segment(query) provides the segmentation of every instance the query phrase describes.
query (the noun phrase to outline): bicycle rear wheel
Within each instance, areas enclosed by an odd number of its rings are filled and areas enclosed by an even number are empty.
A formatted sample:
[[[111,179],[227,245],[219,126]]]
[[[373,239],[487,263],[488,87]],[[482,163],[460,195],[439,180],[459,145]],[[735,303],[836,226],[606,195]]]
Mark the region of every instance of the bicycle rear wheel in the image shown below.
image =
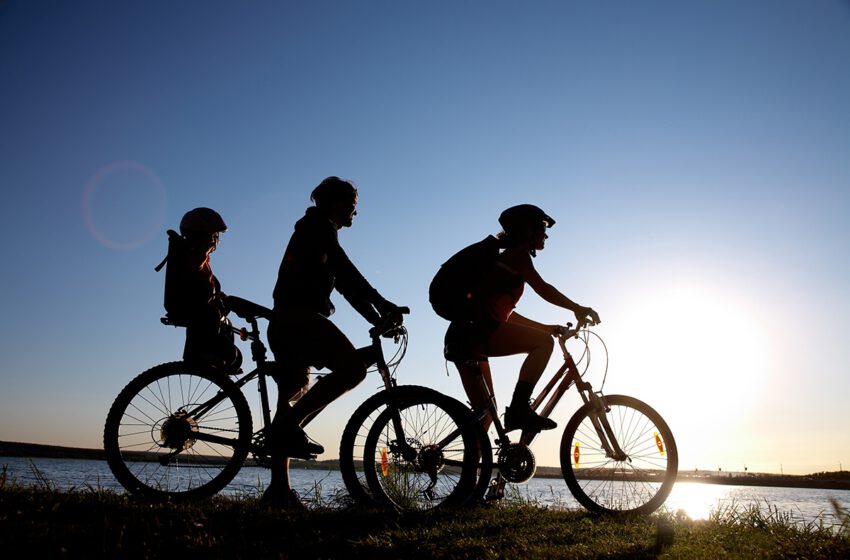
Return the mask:
[[[244,396],[232,381],[220,373],[195,369],[182,362],[173,362],[154,367],[136,377],[119,393],[108,414],[104,430],[104,447],[107,463],[118,481],[131,493],[154,499],[193,499],[211,496],[226,486],[241,468],[249,451],[252,434],[252,420],[249,406]]]
[[[674,438],[666,423],[656,411],[638,399],[620,395],[602,396],[607,411],[604,416],[617,443],[625,454],[622,458],[607,456],[602,440],[592,421],[594,414],[592,405],[587,404],[577,411],[569,421],[562,436],[560,454],[562,472],[569,489],[582,506],[595,513],[651,513],[663,504],[675,483],[678,466],[678,453]]]
[[[417,511],[464,505],[471,499],[476,483],[479,464],[479,441],[484,435],[479,423],[473,420],[469,409],[453,398],[429,390],[417,394],[413,390],[415,397],[398,403],[398,411],[388,407],[378,415],[369,431],[364,446],[364,473],[372,497],[380,504],[402,511]],[[401,423],[403,438],[398,436],[392,422],[397,413]]]

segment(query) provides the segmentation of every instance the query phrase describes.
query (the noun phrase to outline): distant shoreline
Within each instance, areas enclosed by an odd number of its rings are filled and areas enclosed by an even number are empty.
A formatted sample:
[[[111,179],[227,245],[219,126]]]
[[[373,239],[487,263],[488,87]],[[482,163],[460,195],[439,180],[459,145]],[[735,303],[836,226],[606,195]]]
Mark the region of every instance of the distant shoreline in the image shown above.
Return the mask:
[[[808,475],[782,475],[758,473],[743,474],[739,473],[715,474],[702,471],[695,473],[679,471],[677,482],[746,486],[787,487],[850,490],[850,472],[846,471]],[[0,466],[3,457],[76,459],[89,460],[105,460],[104,450],[29,443],[0,441]],[[338,470],[338,459],[314,461],[298,461],[297,468],[315,469]],[[537,467],[536,477],[562,479],[560,467]]]

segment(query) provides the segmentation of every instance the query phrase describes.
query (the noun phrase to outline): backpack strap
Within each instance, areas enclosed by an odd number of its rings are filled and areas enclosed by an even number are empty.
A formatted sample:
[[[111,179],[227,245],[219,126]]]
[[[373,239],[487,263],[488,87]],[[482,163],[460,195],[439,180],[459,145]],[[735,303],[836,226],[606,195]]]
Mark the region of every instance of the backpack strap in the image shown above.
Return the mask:
[[[167,232],[169,239],[169,250],[171,246],[171,243],[176,241],[178,239],[182,239],[180,235],[176,231],[169,229]],[[155,271],[158,272],[162,270],[166,263],[168,259],[168,253],[163,260],[155,267]]]

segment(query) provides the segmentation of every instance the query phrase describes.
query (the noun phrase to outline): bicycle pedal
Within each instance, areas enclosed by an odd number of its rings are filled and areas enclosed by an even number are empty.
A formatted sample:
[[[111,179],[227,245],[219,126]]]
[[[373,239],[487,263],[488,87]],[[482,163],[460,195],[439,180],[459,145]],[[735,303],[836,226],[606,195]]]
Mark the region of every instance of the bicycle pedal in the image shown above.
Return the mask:
[[[489,501],[500,500],[504,498],[505,494],[505,486],[504,482],[497,479],[493,479],[488,487],[488,490],[484,498],[486,502]]]

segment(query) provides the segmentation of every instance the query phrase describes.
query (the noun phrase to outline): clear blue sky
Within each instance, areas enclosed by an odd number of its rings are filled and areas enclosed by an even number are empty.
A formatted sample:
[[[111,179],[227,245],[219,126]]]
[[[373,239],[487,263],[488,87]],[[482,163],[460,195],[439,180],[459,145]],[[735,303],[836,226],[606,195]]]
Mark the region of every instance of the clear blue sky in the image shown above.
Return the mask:
[[[0,167],[4,317],[0,334],[0,440],[99,447],[103,420],[114,396],[140,370],[180,357],[182,332],[160,326],[163,275],[152,271],[166,251],[166,234],[192,206],[218,208],[230,227],[212,261],[225,290],[269,305],[280,256],[313,186],[329,174],[354,179],[361,191],[355,227],[341,232],[342,243],[367,278],[392,301],[412,307],[410,352],[398,373],[401,383],[426,385],[462,398],[461,383],[440,357],[444,324],[427,304],[427,285],[440,263],[460,247],[498,229],[497,213],[516,202],[538,203],[559,221],[536,264],[544,276],[574,300],[597,308],[611,356],[606,391],[643,397],[667,417],[679,442],[682,468],[801,472],[850,468],[850,345],[850,36],[850,3],[841,1],[547,2],[161,2],[0,2]],[[375,375],[324,413],[309,430],[334,455],[344,422],[355,406],[378,388]],[[519,362],[505,358],[493,362],[500,401],[509,399]],[[569,316],[528,293],[519,310],[544,321],[567,321]],[[338,298],[338,322],[356,343],[366,343],[366,324]],[[557,465],[558,435],[546,435],[534,447],[540,465]],[[571,399],[555,415],[563,426],[576,404]]]

